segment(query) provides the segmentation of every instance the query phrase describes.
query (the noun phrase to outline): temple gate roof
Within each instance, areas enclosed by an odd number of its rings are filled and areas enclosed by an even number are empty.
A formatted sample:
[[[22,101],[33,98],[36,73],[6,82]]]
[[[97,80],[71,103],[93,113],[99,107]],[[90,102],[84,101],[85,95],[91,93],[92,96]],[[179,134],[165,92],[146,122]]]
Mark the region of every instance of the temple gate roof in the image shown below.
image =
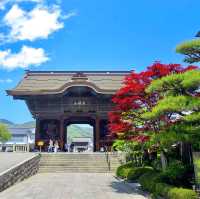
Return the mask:
[[[105,94],[114,94],[122,85],[125,76],[131,72],[129,71],[27,71],[25,75],[15,88],[7,91],[7,95],[17,96],[38,95],[53,94],[57,94],[65,92],[68,88],[76,86],[84,86],[92,88],[95,92]]]

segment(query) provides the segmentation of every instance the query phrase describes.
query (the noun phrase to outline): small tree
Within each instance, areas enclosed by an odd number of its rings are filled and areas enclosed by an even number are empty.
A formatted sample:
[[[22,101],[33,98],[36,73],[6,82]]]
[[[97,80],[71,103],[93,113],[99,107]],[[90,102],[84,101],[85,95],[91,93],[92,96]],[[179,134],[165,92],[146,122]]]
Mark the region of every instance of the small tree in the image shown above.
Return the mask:
[[[11,134],[8,129],[4,124],[0,124],[0,142],[3,143],[4,143],[11,139]]]
[[[188,63],[200,62],[200,39],[195,39],[193,40],[184,42],[180,44],[176,47],[176,52],[181,54],[185,55],[185,57],[184,61]]]
[[[146,70],[139,73],[132,72],[131,74],[125,77],[124,84],[122,88],[114,95],[113,100],[115,105],[114,110],[110,112],[109,117],[109,129],[112,134],[119,135],[125,139],[130,139],[130,136],[135,137],[140,140],[138,137],[142,132],[142,141],[144,137],[144,132],[151,131],[155,132],[159,132],[160,128],[160,122],[162,125],[164,118],[160,118],[157,120],[145,120],[140,116],[149,109],[150,111],[155,104],[156,104],[159,99],[159,94],[154,92],[150,93],[146,93],[146,89],[152,81],[174,73],[181,73],[187,70],[190,70],[196,68],[193,66],[189,66],[185,68],[178,64],[162,64],[156,61],[152,66],[148,66]]]
[[[193,146],[199,145],[200,118],[200,70],[193,70],[182,73],[169,75],[160,79],[154,80],[146,90],[147,93],[156,93],[160,96],[160,100],[153,106],[151,110],[146,111],[142,116],[144,118],[148,121],[151,120],[156,120],[164,118],[166,119],[162,121],[162,125],[159,133],[163,134],[165,135],[157,135],[160,137],[157,141],[160,145],[165,146],[170,145],[176,142],[181,142],[182,158],[183,162],[187,162],[188,158],[186,156],[189,149],[187,143],[193,144]],[[165,134],[171,134],[167,137]]]

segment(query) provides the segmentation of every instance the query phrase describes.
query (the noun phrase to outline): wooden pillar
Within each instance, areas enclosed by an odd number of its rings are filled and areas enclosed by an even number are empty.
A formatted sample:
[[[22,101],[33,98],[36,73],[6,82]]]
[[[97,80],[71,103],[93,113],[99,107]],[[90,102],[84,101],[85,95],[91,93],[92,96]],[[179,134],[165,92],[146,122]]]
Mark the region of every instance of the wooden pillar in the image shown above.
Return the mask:
[[[97,115],[95,122],[95,151],[99,151],[100,149],[100,142],[99,144],[100,140],[100,120],[98,116]]]
[[[40,137],[40,132],[41,134],[40,129],[41,121],[38,117],[36,120],[35,136],[35,146],[37,146],[37,142],[39,141]]]
[[[64,146],[65,142],[64,137],[65,139],[64,132],[64,120],[62,117],[60,120],[60,146],[61,150],[64,150]]]

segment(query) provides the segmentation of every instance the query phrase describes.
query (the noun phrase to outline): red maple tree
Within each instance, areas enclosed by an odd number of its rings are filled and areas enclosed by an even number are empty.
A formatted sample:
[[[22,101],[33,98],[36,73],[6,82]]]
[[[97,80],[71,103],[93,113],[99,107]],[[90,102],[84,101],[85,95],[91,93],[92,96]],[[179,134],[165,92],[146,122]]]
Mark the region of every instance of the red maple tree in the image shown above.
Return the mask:
[[[197,67],[193,66],[189,66],[185,68],[178,64],[163,64],[159,62],[155,62],[154,64],[150,66],[144,71],[137,73],[133,71],[125,77],[122,88],[119,89],[113,97],[112,100],[115,105],[114,109],[109,113],[109,130],[112,135],[123,135],[124,139],[129,139],[141,142],[148,140],[149,136],[145,136],[143,132],[150,130],[155,132],[158,131],[158,121],[145,121],[140,118],[141,113],[147,109],[151,109],[156,103],[160,97],[158,93],[154,93],[150,95],[145,92],[145,90],[151,82],[153,80],[168,75],[172,73],[177,73],[184,72],[188,70],[196,69]],[[166,120],[166,118],[160,118],[160,120]]]

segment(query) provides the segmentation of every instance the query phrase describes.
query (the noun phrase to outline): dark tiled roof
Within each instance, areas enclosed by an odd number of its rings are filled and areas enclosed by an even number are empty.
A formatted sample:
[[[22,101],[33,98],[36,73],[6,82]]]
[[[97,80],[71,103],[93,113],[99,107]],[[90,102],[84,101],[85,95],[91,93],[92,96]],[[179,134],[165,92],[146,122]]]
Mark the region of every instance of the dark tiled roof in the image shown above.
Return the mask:
[[[103,71],[76,71],[78,72],[72,71],[28,71],[24,77],[14,89],[6,91],[8,94],[13,96],[22,95],[35,95],[54,94],[61,93],[70,87],[75,86],[87,86],[93,88],[96,92],[112,94],[116,92],[122,85],[125,76],[131,72],[125,71],[107,71],[109,72]]]

